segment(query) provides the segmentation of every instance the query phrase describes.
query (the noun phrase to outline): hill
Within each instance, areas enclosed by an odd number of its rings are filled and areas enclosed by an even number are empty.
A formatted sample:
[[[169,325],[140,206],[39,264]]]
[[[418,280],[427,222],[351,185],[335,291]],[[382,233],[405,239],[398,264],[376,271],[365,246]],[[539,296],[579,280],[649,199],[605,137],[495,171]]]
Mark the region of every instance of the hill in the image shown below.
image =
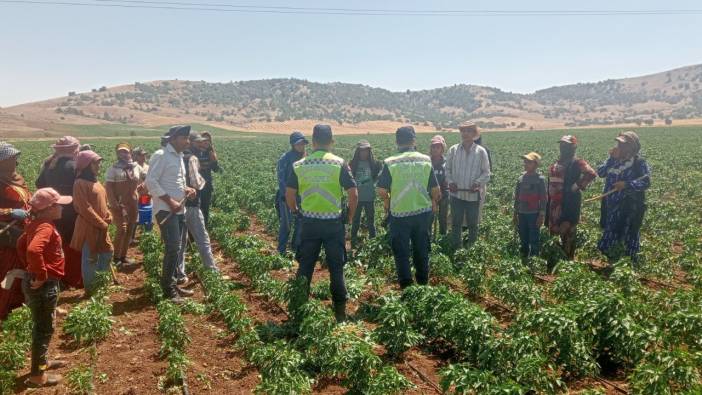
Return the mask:
[[[702,64],[639,77],[554,87],[527,94],[517,94],[490,87],[462,84],[428,90],[397,92],[358,84],[313,82],[297,79],[273,79],[218,83],[172,80],[157,81],[112,87],[100,87],[84,93],[70,92],[64,97],[0,109],[0,132],[4,135],[53,135],[70,129],[72,125],[90,125],[121,124],[126,127],[149,128],[178,123],[199,123],[234,130],[271,131],[287,132],[295,128],[309,130],[315,122],[330,122],[343,132],[392,131],[400,124],[413,123],[421,130],[439,130],[452,128],[465,119],[473,119],[486,129],[531,129],[615,125],[648,125],[670,123],[696,123],[702,119]]]

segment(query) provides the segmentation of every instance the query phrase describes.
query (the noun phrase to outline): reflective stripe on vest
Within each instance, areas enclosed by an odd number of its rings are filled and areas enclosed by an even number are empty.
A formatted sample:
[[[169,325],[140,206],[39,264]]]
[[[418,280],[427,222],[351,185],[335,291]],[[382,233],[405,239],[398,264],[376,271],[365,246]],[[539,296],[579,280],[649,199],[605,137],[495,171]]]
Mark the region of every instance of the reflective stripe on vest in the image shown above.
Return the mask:
[[[339,180],[344,160],[330,153],[321,150],[314,152],[307,157],[293,164],[293,168],[298,179],[299,193],[301,197],[301,212],[304,217],[323,219],[336,219],[341,216],[343,192]]]
[[[412,151],[408,151],[386,159],[385,163],[390,172],[392,180],[390,195],[390,212],[395,217],[406,217],[432,211],[432,204],[427,187],[433,170],[431,160],[428,156]]]

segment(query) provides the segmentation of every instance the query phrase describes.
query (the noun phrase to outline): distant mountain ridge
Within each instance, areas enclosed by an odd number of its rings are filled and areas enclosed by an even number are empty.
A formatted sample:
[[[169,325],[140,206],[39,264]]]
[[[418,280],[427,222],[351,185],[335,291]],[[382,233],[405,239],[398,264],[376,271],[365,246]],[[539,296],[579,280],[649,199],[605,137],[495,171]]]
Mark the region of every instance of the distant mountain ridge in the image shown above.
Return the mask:
[[[0,131],[27,131],[50,130],[52,124],[93,124],[116,123],[139,126],[153,126],[189,122],[207,123],[228,129],[247,130],[287,129],[316,122],[328,122],[349,130],[391,131],[399,124],[410,123],[429,130],[453,128],[463,120],[471,119],[488,129],[520,129],[607,125],[649,125],[702,119],[702,64],[639,77],[568,85],[539,90],[530,94],[517,94],[490,87],[462,84],[427,90],[396,92],[359,84],[311,82],[299,79],[272,79],[219,83],[173,80],[131,84],[111,88],[103,87],[84,93],[71,92],[65,97],[0,109]]]

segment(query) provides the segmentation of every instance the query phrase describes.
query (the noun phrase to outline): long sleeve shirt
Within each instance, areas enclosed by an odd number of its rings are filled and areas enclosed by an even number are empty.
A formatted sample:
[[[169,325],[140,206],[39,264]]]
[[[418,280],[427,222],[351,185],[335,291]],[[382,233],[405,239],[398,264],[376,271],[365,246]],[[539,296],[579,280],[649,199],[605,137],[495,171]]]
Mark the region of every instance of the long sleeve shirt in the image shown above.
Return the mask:
[[[599,177],[605,178],[605,183],[604,192],[608,192],[613,189],[616,182],[623,181],[626,183],[625,189],[619,192],[616,192],[606,197],[607,204],[615,204],[622,200],[625,195],[632,192],[637,192],[641,193],[650,187],[651,180],[649,167],[646,161],[637,157],[632,158],[626,161],[622,161],[609,157],[606,162],[598,167],[597,172]]]
[[[93,182],[83,179],[77,179],[74,184],[73,193],[73,205],[78,215],[75,222],[75,226],[71,242],[71,248],[77,251],[81,251],[83,247],[84,243],[88,243],[91,252],[98,253],[109,252],[113,250],[113,246],[110,239],[108,229],[109,223],[112,219],[107,202],[107,194],[105,188],[98,182]]]
[[[61,238],[56,228],[51,221],[45,220],[34,220],[25,228],[25,232],[18,241],[17,246],[20,257],[26,264],[26,270],[30,273],[34,275],[34,279],[38,281],[44,281],[50,278],[59,279],[64,276],[64,272],[65,262]]]
[[[521,214],[532,214],[534,213],[545,214],[547,201],[546,188],[546,182],[544,177],[537,173],[524,173],[519,178],[516,185],[515,192],[514,212]]]
[[[170,211],[169,205],[158,197],[168,195],[175,200],[179,202],[183,200],[185,196],[186,181],[185,176],[186,172],[182,153],[177,153],[171,144],[167,144],[165,148],[157,150],[152,156],[149,163],[149,170],[146,177],[146,184],[150,194],[153,199],[153,209],[155,214],[161,211]],[[181,210],[178,214],[183,214],[183,207]]]
[[[284,153],[279,159],[277,163],[276,170],[277,177],[278,183],[278,192],[279,198],[284,198],[287,185],[287,181],[290,177],[293,172],[293,163],[299,160],[304,156],[296,151],[291,150]]]
[[[457,144],[450,147],[447,154],[446,169],[446,179],[449,184],[456,184],[459,189],[471,189],[474,184],[478,184],[480,190],[482,191],[490,179],[491,174],[490,169],[490,163],[487,152],[482,146],[474,143],[466,150],[462,144]],[[480,200],[480,191],[475,192],[469,191],[460,191],[450,194],[452,196],[465,201],[476,201]]]

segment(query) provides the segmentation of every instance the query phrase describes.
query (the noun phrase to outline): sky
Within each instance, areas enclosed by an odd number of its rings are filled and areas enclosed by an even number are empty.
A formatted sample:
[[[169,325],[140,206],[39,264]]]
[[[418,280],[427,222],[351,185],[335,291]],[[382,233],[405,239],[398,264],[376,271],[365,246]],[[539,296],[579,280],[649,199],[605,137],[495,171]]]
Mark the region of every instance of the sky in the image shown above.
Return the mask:
[[[689,15],[545,16],[451,16],[447,17],[405,16],[312,15],[47,5],[9,3],[0,0],[0,107],[63,96],[69,91],[88,91],[92,88],[167,79],[199,80],[219,82],[268,78],[294,77],[321,82],[336,81],[365,84],[397,91],[427,89],[463,83],[492,86],[508,91],[526,93],[553,86],[648,74],[702,62],[702,13]],[[669,0],[603,1],[574,2],[558,1],[360,1],[324,1],[150,0],[238,5],[427,10],[665,10],[675,9],[702,10],[698,1]],[[93,2],[97,0],[35,0],[40,1]]]

